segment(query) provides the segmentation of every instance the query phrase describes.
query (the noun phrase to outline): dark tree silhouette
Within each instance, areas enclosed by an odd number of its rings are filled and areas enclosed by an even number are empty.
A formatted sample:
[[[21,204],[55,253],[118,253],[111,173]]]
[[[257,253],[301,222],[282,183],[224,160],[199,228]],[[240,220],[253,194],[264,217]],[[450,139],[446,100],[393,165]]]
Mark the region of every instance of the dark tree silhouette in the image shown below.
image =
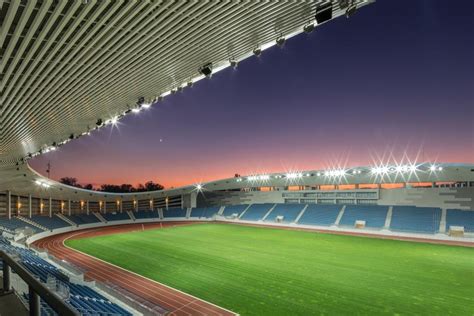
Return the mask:
[[[145,192],[152,191],[163,190],[164,186],[158,183],[151,181],[149,181],[144,184],[139,184],[135,187],[131,184],[123,184],[119,185],[113,184],[103,184],[95,190],[99,191],[117,193]],[[62,177],[59,181],[64,184],[80,188],[88,189],[89,190],[93,190],[94,188],[92,184],[88,184],[81,186],[78,182],[77,178],[71,177]]]
[[[81,187],[81,186],[78,182],[77,178],[71,177],[63,177],[58,181],[66,185],[77,187]]]

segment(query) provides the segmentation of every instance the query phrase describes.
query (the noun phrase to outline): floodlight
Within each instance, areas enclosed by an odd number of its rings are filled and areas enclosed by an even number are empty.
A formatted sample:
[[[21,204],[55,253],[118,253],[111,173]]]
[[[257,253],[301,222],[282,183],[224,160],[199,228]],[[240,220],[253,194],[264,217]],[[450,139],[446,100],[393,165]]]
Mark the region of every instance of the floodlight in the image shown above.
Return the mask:
[[[410,167],[410,171],[415,172],[417,169],[416,165],[411,165]]]
[[[439,168],[438,166],[438,171],[442,171],[443,169],[444,168],[440,166]]]
[[[200,191],[201,189],[202,191],[202,185],[201,184],[197,184],[196,187],[196,189]]]
[[[151,107],[151,103],[143,103],[141,106],[146,109]]]
[[[312,32],[314,29],[315,28],[314,23],[310,23],[312,24],[309,24],[305,26],[304,27],[303,29],[305,33],[309,33],[308,34]]]
[[[212,63],[209,63],[203,66],[199,69],[199,73],[209,78],[212,74]]]
[[[255,56],[260,57],[262,52],[260,48],[255,48],[253,52]]]
[[[134,113],[139,113],[141,109],[137,107],[138,108],[133,108],[132,111]]]
[[[233,69],[237,69],[238,63],[235,59],[231,59],[230,61],[230,65]]]
[[[283,37],[281,37],[276,40],[276,44],[280,47],[283,47],[286,41],[287,40]]]
[[[436,171],[436,169],[437,169],[435,165],[431,165],[430,167],[430,171]]]

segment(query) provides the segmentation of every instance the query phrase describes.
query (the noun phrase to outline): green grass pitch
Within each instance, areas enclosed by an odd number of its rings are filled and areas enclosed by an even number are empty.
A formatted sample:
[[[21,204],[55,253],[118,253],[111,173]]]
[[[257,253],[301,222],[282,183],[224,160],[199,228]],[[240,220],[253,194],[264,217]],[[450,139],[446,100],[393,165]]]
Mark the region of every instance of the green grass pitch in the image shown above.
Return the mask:
[[[391,314],[412,315],[474,315],[474,249],[468,248],[327,234],[211,223],[135,232],[66,241],[69,246],[236,312],[242,315],[369,315]]]

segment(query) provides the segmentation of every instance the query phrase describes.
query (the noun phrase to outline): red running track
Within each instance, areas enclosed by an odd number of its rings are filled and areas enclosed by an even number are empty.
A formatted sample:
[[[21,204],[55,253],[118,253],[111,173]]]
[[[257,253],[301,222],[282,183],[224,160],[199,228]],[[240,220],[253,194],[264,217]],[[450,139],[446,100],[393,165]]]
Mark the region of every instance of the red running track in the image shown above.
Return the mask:
[[[34,245],[39,248],[46,249],[48,253],[59,259],[63,259],[86,271],[85,276],[87,280],[95,280],[101,282],[109,282],[119,286],[154,304],[156,304],[168,310],[170,315],[182,316],[195,315],[236,315],[236,314],[220,307],[141,276],[108,263],[66,247],[63,242],[67,239],[75,238],[73,239],[102,235],[127,232],[146,229],[154,229],[162,227],[191,224],[189,223],[168,222],[164,223],[157,223],[135,224],[85,229],[80,231],[70,232],[48,237],[35,242]]]

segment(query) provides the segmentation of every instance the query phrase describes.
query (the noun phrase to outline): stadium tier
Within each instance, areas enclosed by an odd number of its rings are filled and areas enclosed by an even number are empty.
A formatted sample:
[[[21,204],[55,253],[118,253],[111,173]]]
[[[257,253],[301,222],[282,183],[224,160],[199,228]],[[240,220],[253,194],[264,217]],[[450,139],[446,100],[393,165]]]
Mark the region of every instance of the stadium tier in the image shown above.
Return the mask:
[[[347,205],[344,211],[338,226],[345,226],[354,227],[357,221],[365,221],[365,227],[376,228],[383,228],[386,220],[389,207],[387,206],[360,205],[359,205]]]
[[[452,209],[448,209],[447,212],[446,221],[447,229],[452,226],[464,227],[465,232],[474,233],[474,210],[464,210]]]
[[[103,214],[103,217],[108,221],[126,220],[130,220],[131,219],[127,212],[116,212],[114,213],[107,213]]]
[[[222,215],[226,217],[232,216],[232,215],[236,214],[238,218],[239,215],[250,205],[244,204],[240,204],[242,205],[234,205],[226,206],[224,210]]]
[[[282,218],[282,222],[289,223],[294,222],[297,218],[298,216],[305,206],[306,205],[298,204],[279,204],[275,206],[275,207],[265,219],[265,221],[269,222],[273,222],[277,221],[278,218]]]
[[[335,223],[340,211],[343,206],[341,205],[322,205],[310,204],[308,206],[298,222],[300,224],[310,225],[325,226],[331,226]]]
[[[111,301],[90,287],[85,285],[77,284],[71,281],[67,275],[47,261],[41,258],[34,252],[30,250],[11,245],[9,241],[0,236],[0,249],[11,255],[18,256],[20,261],[23,265],[28,270],[43,283],[50,284],[52,280],[54,285],[61,284],[62,290],[59,295],[66,295],[65,301],[73,307],[82,315],[122,315],[131,316],[131,313]],[[46,303],[42,300],[41,305],[41,315],[56,315]],[[26,292],[22,292],[22,296],[28,303],[29,297]]]
[[[194,208],[191,210],[191,214],[190,217],[193,218],[211,218],[218,213],[219,209],[219,207],[209,207],[205,208]]]
[[[274,205],[275,204],[270,204],[266,203],[264,204],[253,204],[248,207],[245,212],[241,215],[240,219],[242,220],[253,221],[257,221],[263,219],[263,218],[271,209]]]
[[[95,223],[101,222],[100,221],[95,215],[91,214],[77,214],[73,215],[65,216],[70,220],[78,225]]]
[[[186,209],[176,208],[171,208],[164,210],[163,213],[164,218],[175,218],[186,217],[186,213],[187,211]]]
[[[157,211],[153,211],[147,210],[145,211],[141,211],[133,212],[134,217],[137,219],[157,219],[159,218],[159,214]]]
[[[430,208],[407,206],[393,206],[390,230],[420,233],[434,233],[439,231],[441,216],[441,209],[437,208]]]
[[[33,215],[31,219],[33,221],[38,224],[43,226],[51,230],[64,227],[71,226],[70,224],[57,216],[53,216],[51,217],[44,215]]]

